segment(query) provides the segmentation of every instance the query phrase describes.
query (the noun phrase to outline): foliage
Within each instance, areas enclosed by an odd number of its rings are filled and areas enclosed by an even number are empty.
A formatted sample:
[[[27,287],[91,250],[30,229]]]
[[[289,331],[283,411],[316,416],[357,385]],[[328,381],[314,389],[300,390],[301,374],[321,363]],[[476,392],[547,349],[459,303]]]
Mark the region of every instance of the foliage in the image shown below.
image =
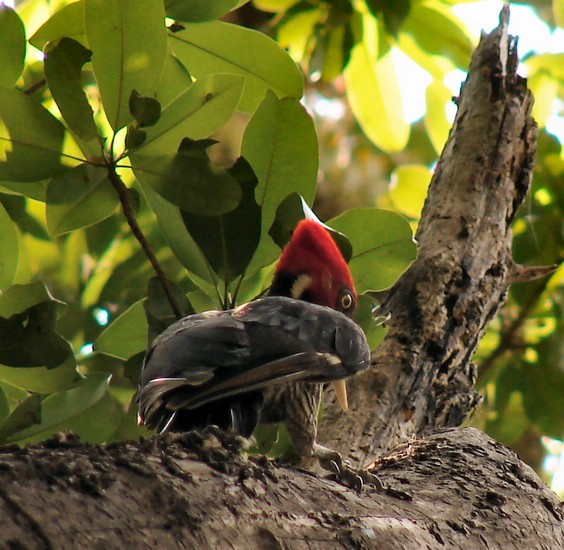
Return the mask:
[[[450,9],[456,0],[255,0],[252,4],[266,12],[273,36],[235,24],[242,1],[60,0],[24,0],[14,10],[0,6],[0,227],[3,235],[0,282],[0,443],[36,441],[66,426],[93,443],[138,436],[133,399],[143,353],[149,341],[176,318],[169,302],[183,313],[230,305],[255,297],[267,289],[273,265],[293,226],[312,204],[332,228],[352,267],[362,299],[361,321],[375,344],[382,335],[369,326],[373,292],[388,287],[413,258],[414,248],[406,219],[415,229],[435,162],[450,131],[446,108],[452,95],[444,80],[454,69],[466,70],[473,45],[467,29]],[[517,444],[525,432],[564,437],[562,341],[562,269],[545,280],[513,287],[501,316],[494,321],[479,350],[480,384],[487,401],[478,422],[501,441]],[[534,189],[515,226],[515,257],[520,263],[543,265],[561,261],[564,160],[561,144],[544,130],[554,100],[564,95],[561,55],[543,53],[526,58],[530,85],[537,98],[534,113],[541,128]],[[412,124],[405,120],[399,51],[429,73],[424,118]],[[318,103],[326,97],[344,113],[337,122],[319,114]],[[155,277],[155,264],[166,274],[167,292]],[[563,24],[557,0],[550,25]]]
[[[149,341],[180,314],[212,307],[226,308],[264,292],[280,249],[314,198],[318,165],[318,147],[313,121],[299,101],[303,93],[303,79],[296,64],[280,46],[265,34],[215,19],[235,7],[236,2],[211,2],[194,10],[180,2],[83,0],[60,7],[35,30],[34,19],[44,6],[39,0],[20,6],[18,11],[0,7],[5,66],[0,91],[0,178],[2,185],[0,220],[5,238],[0,275],[3,291],[0,295],[0,443],[36,441],[61,428],[73,428],[87,441],[106,441],[139,435],[132,404],[142,357]],[[349,212],[333,223],[348,236],[340,235],[338,241],[352,253],[352,265],[391,259],[383,276],[358,279],[358,292],[366,294],[390,285],[412,260],[416,252],[408,222],[395,213],[374,209]],[[242,136],[241,156],[230,163],[217,163],[217,140],[209,138],[238,113],[246,113],[248,122]],[[385,235],[360,233],[364,218],[389,225]],[[365,324],[373,339],[382,338],[365,315]],[[165,27],[165,11],[177,21]],[[268,234],[273,225],[277,226],[276,241]]]

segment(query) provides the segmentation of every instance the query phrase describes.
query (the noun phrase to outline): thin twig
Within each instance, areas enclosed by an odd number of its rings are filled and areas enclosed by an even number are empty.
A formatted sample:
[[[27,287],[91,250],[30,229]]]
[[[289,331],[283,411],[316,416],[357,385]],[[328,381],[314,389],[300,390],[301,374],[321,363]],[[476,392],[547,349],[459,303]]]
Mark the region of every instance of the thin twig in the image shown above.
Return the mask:
[[[126,219],[133,234],[136,238],[150,262],[162,286],[164,292],[174,313],[176,318],[180,319],[183,315],[174,295],[170,284],[163,270],[145,236],[137,223],[136,217],[128,195],[128,190],[116,171],[114,166],[109,165],[108,175],[111,182],[118,195]]]
[[[31,95],[46,85],[46,80],[47,79],[43,78],[25,90],[24,89],[24,93],[27,95]]]

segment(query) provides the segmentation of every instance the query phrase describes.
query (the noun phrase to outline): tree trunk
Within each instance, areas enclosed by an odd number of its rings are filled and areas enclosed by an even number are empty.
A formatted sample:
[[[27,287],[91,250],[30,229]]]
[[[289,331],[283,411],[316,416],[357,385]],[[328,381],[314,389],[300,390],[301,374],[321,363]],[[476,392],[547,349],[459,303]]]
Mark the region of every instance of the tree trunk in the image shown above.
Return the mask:
[[[490,35],[484,35],[472,58],[467,79],[457,103],[458,111],[447,142],[433,176],[417,232],[418,257],[387,295],[382,307],[391,313],[386,340],[373,352],[373,365],[369,372],[350,381],[350,413],[344,417],[333,403],[325,411],[320,440],[354,459],[360,465],[368,465],[380,451],[391,449],[405,438],[447,426],[459,426],[480,400],[474,389],[477,372],[472,356],[488,324],[503,303],[510,283],[544,274],[543,268],[525,268],[514,264],[511,253],[511,224],[528,191],[533,169],[537,129],[531,114],[533,99],[525,80],[516,73],[518,61],[515,39],[507,34],[509,13],[506,7],[500,17],[500,24]]]
[[[350,382],[350,414],[339,416],[332,404],[327,405],[319,439],[365,467],[372,462],[385,487],[381,493],[366,488],[361,494],[305,471],[241,454],[239,440],[213,429],[198,433],[102,446],[83,445],[63,434],[39,446],[0,449],[0,523],[2,548],[380,548],[384,549],[435,548],[564,548],[564,505],[516,455],[475,429],[450,428],[421,439],[423,433],[460,424],[480,400],[473,388],[477,369],[470,359],[487,325],[501,305],[510,284],[543,272],[514,265],[511,255],[511,222],[529,187],[537,132],[530,114],[532,98],[523,79],[516,75],[517,58],[514,40],[507,35],[508,10],[503,10],[499,27],[483,38],[473,57],[467,81],[458,102],[460,108],[431,185],[417,235],[420,256],[389,293],[383,307],[392,314],[386,339],[374,353],[373,368]]]
[[[71,437],[56,436],[44,445],[0,453],[0,506],[3,547],[43,549],[88,548],[291,549],[332,549],[369,548],[406,550],[412,548],[445,549],[511,548],[552,550],[564,547],[563,504],[514,453],[473,428],[445,430],[423,440],[413,440],[382,459],[378,472],[386,490],[379,494],[366,489],[360,494],[305,471],[283,467],[261,458],[250,459],[238,452],[240,440],[214,429],[174,437],[156,438],[140,443],[124,442],[105,447],[81,445]]]

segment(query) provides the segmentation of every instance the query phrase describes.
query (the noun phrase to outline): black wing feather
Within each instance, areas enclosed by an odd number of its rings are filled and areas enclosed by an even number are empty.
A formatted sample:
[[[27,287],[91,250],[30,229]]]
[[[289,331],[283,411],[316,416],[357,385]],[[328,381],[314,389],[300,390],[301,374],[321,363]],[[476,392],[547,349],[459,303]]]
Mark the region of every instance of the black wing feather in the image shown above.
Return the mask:
[[[370,355],[364,334],[356,324],[344,315],[329,308],[283,297],[267,297],[224,312],[215,311],[187,317],[170,326],[156,341],[144,360],[138,397],[141,421],[150,427],[184,429],[212,423],[236,429],[244,435],[250,435],[259,419],[263,387],[290,381],[322,382],[345,377],[368,367]]]

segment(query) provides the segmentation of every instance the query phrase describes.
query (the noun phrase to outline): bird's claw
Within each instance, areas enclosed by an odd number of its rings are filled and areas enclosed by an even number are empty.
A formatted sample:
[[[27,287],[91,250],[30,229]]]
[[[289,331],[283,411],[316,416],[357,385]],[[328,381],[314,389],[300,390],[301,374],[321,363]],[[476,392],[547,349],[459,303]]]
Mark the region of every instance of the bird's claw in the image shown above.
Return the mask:
[[[383,492],[383,486],[378,476],[366,470],[354,468],[349,461],[343,459],[341,455],[337,452],[318,445],[316,448],[316,453],[321,468],[332,473],[337,481],[346,486],[360,493],[366,485],[374,488],[378,492]]]

